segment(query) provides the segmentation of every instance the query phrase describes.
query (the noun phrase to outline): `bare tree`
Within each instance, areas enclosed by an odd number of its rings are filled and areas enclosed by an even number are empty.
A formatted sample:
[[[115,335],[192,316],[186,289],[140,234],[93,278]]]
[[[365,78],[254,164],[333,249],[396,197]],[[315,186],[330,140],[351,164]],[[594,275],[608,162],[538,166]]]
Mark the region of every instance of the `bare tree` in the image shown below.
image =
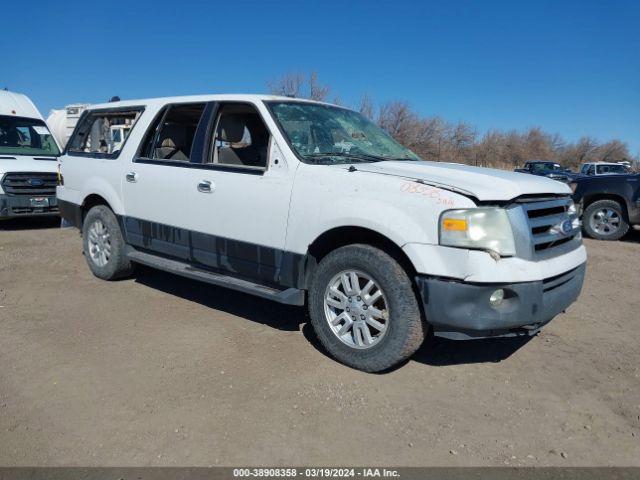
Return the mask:
[[[563,150],[562,155],[559,160],[566,165],[573,168],[578,168],[583,163],[591,160],[595,160],[594,153],[598,146],[598,142],[590,137],[586,136],[579,139],[577,143],[569,145]]]
[[[399,142],[409,148],[417,146],[419,137],[420,127],[420,122],[418,116],[414,113],[406,102],[398,101],[392,101],[380,106],[378,117],[378,125],[385,130]]]
[[[537,159],[548,160],[553,158],[554,154],[552,143],[551,136],[542,131],[541,127],[532,127],[523,135],[523,154],[528,159]]]
[[[629,161],[631,157],[627,144],[617,139],[615,139],[599,146],[596,151],[599,160],[609,162]]]
[[[456,162],[467,163],[476,163],[471,161],[473,154],[472,148],[476,141],[477,132],[474,127],[461,121],[459,122],[450,129],[448,137],[449,156],[449,160]]]
[[[289,73],[273,81],[268,82],[268,88],[272,94],[293,97],[302,97],[303,95],[302,88],[305,82],[305,79],[303,75],[298,73]]]
[[[326,101],[331,88],[320,84],[317,73],[314,71],[309,74],[308,79],[305,75],[298,73],[288,73],[275,80],[268,82],[268,87],[271,93],[278,95],[300,98],[307,98],[318,101]],[[338,97],[335,98],[339,101]]]
[[[507,169],[509,160],[505,156],[505,139],[503,133],[495,130],[486,133],[481,140],[476,146],[475,153],[475,157],[479,166],[500,166]]]
[[[325,101],[329,93],[330,89],[328,86],[319,84],[317,73],[314,70],[310,75],[308,80],[309,88],[309,94],[308,98],[312,100],[321,101]]]
[[[367,118],[373,121],[374,115],[374,105],[372,100],[370,96],[366,93],[362,95],[360,100],[359,109],[358,107],[359,112]]]
[[[558,134],[549,134],[539,127],[533,127],[521,132],[514,130],[506,132],[495,130],[488,131],[479,139],[476,128],[462,121],[452,124],[438,117],[422,117],[405,101],[390,101],[381,105],[376,111],[372,98],[366,92],[361,98],[357,108],[361,114],[376,122],[399,142],[417,153],[421,158],[458,162],[509,169],[520,166],[526,161],[538,159],[558,161],[568,167],[576,168],[586,161],[619,161],[630,160],[640,168],[640,153],[634,158],[630,153],[626,144],[617,138],[601,144],[592,137],[585,136],[574,142],[567,142]],[[268,84],[270,91],[276,94],[326,101],[331,90],[329,86],[319,84],[317,72],[313,71],[308,75],[289,73]],[[335,96],[333,103],[341,104],[340,98]]]
[[[441,159],[444,140],[448,127],[444,121],[438,117],[429,117],[421,120],[419,126],[419,136],[418,143],[414,148],[415,152],[424,159],[439,161]]]

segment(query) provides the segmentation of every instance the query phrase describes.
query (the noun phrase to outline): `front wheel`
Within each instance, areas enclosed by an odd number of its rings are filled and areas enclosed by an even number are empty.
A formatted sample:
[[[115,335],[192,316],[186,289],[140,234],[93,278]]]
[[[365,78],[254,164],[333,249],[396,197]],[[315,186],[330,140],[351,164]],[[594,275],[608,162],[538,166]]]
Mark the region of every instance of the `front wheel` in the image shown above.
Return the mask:
[[[585,232],[589,237],[600,240],[617,240],[623,237],[629,231],[629,225],[626,220],[624,212],[621,206],[618,202],[611,200],[601,200],[593,203],[586,208],[583,217],[583,227]]]
[[[313,278],[309,293],[309,306],[311,321],[317,336],[328,352],[340,362],[363,371],[374,372],[386,370],[405,360],[415,352],[424,340],[426,328],[411,280],[403,268],[390,256],[381,250],[368,245],[351,245],[333,251],[321,260]]]

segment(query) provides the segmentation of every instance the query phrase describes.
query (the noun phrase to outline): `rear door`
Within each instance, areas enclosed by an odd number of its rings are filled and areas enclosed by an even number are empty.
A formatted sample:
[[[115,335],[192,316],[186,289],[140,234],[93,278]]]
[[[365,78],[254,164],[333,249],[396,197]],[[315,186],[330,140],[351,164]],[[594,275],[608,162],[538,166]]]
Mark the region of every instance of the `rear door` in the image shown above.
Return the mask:
[[[249,103],[230,102],[218,104],[212,114],[205,144],[207,148],[201,167],[189,187],[194,235],[192,257],[193,261],[225,272],[262,283],[289,286],[296,283],[296,266],[299,259],[284,251],[289,204],[296,166],[287,163],[263,117],[255,105]]]
[[[122,189],[126,214],[124,224],[128,242],[136,247],[164,255],[187,260],[191,257],[191,250],[189,234],[191,223],[190,191],[199,176],[192,166],[201,162],[202,140],[198,134],[202,119],[206,117],[207,103],[202,102],[165,105],[150,126],[136,155],[122,174]]]

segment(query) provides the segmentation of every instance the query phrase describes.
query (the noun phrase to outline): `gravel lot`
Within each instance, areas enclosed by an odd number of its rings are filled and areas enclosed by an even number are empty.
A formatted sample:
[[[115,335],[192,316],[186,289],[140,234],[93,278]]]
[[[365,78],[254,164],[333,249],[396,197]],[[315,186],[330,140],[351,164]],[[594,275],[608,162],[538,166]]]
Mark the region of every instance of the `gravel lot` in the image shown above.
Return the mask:
[[[321,351],[309,328],[304,309],[276,304],[147,269],[140,270],[134,279],[108,283],[92,277],[83,259],[79,234],[73,229],[59,230],[55,223],[39,221],[0,223],[0,465],[234,465],[554,465],[640,465],[640,231],[635,231],[626,241],[613,243],[587,241],[589,264],[584,292],[578,302],[530,341],[508,340],[457,342],[430,339],[407,365],[382,375],[363,374],[335,363]]]

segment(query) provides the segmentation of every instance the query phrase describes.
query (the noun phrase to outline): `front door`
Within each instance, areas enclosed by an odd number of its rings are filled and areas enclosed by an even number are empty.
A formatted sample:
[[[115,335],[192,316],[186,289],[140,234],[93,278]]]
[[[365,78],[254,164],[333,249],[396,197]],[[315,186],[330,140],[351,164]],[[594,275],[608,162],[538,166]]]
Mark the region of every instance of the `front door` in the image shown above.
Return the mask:
[[[256,107],[247,103],[224,103],[219,105],[209,133],[208,151],[203,159],[204,163],[190,188],[192,229],[197,233],[193,238],[193,261],[225,272],[261,283],[293,287],[296,283],[301,259],[284,251],[289,205],[296,165],[288,165]]]

